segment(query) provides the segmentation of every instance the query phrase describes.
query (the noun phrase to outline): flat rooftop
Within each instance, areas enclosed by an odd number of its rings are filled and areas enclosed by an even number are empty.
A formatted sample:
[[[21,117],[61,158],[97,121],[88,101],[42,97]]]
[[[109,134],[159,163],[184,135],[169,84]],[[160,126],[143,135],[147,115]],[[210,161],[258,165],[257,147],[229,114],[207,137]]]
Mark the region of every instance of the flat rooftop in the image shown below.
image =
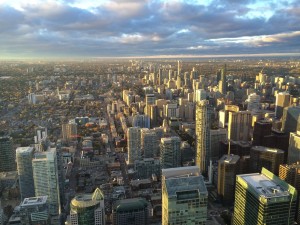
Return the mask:
[[[236,164],[240,158],[240,156],[231,154],[232,155],[223,155],[220,159],[219,161],[224,161],[225,163],[232,164]]]
[[[31,206],[41,204],[46,204],[47,202],[47,196],[38,196],[40,197],[35,197],[25,198],[21,204],[21,207]]]
[[[29,153],[33,151],[33,147],[27,146],[29,147],[18,147],[16,150],[17,153]]]
[[[251,149],[258,151],[265,152],[279,153],[284,154],[284,151],[280,149],[272,148],[261,146],[253,146]]]
[[[258,195],[266,198],[287,197],[291,196],[289,190],[278,183],[274,180],[269,178],[265,175],[263,174],[255,173],[253,174],[248,174],[236,175],[241,178],[249,185],[255,190]]]

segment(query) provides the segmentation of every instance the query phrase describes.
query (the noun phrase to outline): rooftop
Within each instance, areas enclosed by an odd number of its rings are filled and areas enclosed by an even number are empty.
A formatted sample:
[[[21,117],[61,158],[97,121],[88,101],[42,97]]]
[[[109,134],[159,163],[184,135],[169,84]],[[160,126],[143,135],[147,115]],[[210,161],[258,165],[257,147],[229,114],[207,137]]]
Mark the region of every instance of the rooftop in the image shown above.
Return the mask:
[[[148,206],[148,202],[145,199],[141,198],[133,198],[131,199],[125,199],[117,201],[115,205],[114,206],[114,211],[118,212],[119,213],[131,211],[133,210],[146,208]]]
[[[45,196],[38,196],[40,197],[35,197],[25,198],[21,204],[21,207],[30,206],[36,205],[39,204],[45,204],[47,202],[47,198],[49,197]]]
[[[100,189],[98,187],[94,192],[93,194],[82,194],[78,195],[72,199],[71,204],[71,205],[75,207],[82,208],[89,207],[97,204],[102,200],[104,200],[104,195]]]
[[[33,147],[27,146],[29,147],[19,147],[16,149],[16,153],[29,153],[33,151]]]
[[[251,149],[258,151],[265,152],[279,153],[284,154],[284,151],[279,149],[266,147],[262,146],[253,146]]]
[[[224,161],[226,163],[232,164],[236,164],[240,158],[238,155],[234,155],[232,154],[230,155],[223,155],[220,159],[219,161]]]

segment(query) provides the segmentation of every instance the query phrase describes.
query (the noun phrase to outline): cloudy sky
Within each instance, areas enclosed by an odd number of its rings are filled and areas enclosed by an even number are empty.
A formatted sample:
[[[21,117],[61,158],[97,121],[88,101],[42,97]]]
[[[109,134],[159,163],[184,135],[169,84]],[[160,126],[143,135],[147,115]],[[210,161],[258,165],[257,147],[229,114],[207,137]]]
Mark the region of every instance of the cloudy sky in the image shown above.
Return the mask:
[[[94,57],[184,55],[212,55],[290,53],[300,53],[300,0],[294,0],[157,0],[56,0],[0,0],[0,58],[11,57]]]

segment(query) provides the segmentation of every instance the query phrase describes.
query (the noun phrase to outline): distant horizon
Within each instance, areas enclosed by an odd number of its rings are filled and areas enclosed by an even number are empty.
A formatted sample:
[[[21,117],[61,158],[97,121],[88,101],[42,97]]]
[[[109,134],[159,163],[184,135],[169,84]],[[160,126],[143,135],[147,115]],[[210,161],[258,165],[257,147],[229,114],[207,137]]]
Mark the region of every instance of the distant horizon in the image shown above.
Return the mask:
[[[0,58],[122,58],[169,58],[234,57],[242,55],[251,56],[269,54],[289,55],[300,54],[300,0],[245,0],[241,1],[231,0],[103,0],[96,1],[76,0],[32,0],[27,2],[23,0],[0,0],[0,31]]]

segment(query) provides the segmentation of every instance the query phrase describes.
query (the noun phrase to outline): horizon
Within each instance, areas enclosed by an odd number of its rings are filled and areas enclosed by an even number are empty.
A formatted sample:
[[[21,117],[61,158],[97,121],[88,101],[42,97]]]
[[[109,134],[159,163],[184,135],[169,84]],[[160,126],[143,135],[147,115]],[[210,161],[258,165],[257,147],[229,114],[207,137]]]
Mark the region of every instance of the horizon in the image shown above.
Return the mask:
[[[300,2],[296,0],[269,0],[262,2],[258,0],[246,0],[242,1],[230,0],[175,0],[171,1],[163,0],[104,0],[98,1],[68,0],[34,0],[27,3],[21,0],[0,0],[0,12],[2,16],[0,20],[0,28],[2,32],[0,39],[0,60],[8,58],[59,58],[63,59],[70,58],[188,58],[225,57],[242,57],[282,55],[300,55]]]

